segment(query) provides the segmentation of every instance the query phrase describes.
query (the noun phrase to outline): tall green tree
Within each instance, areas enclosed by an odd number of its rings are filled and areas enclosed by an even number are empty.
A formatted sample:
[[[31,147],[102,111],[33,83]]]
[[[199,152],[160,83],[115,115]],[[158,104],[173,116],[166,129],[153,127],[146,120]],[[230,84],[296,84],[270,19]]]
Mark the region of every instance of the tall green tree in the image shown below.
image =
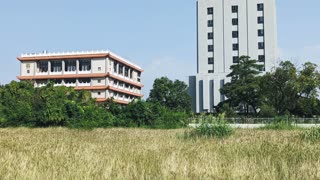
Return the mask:
[[[232,107],[244,107],[245,111],[245,114],[249,115],[249,111],[251,108],[256,115],[256,113],[261,101],[261,92],[259,84],[259,77],[260,71],[263,67],[262,65],[258,65],[256,60],[251,59],[247,56],[243,56],[239,58],[239,63],[231,66],[231,73],[226,76],[231,78],[231,82],[225,84],[219,91],[228,98],[227,101]]]
[[[18,82],[13,81],[9,84],[5,85],[2,89],[0,96],[0,102],[2,105],[2,111],[6,119],[12,125],[16,125],[22,123],[29,124],[30,122],[31,124],[34,117],[32,103],[34,95],[34,90],[33,85],[32,83],[27,81],[18,83]]]
[[[173,81],[169,79],[166,77],[162,77],[157,79],[154,81],[153,87],[150,92],[149,98],[147,100],[148,102],[157,103],[174,110],[181,111],[187,111],[187,112],[191,111],[191,98],[188,93],[188,89],[187,85],[183,82],[178,80]]]
[[[313,115],[317,115],[319,114],[317,109],[318,107],[319,100],[317,99],[318,97],[318,92],[320,84],[320,74],[318,70],[317,71],[318,67],[315,63],[307,62],[302,65],[302,70],[298,72],[297,82],[298,88],[298,101],[295,109],[294,109],[292,113],[293,113],[300,116],[308,117],[312,117]]]
[[[280,66],[275,69],[274,71],[266,73],[266,75],[262,77],[261,86],[263,90],[264,99],[264,103],[268,104],[270,106],[274,107],[277,113],[282,115],[287,112],[291,112],[296,106],[298,101],[297,93],[298,95],[299,89],[297,71],[296,67],[289,61],[280,62]]]

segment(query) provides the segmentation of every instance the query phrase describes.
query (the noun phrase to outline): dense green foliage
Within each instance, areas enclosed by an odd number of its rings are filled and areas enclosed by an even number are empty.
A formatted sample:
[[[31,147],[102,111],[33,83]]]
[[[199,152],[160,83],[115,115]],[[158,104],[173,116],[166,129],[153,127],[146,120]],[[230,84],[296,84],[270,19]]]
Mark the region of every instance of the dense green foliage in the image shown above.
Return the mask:
[[[155,80],[153,85],[153,89],[151,89],[149,97],[146,101],[153,103],[158,103],[164,106],[174,110],[177,111],[181,111],[190,112],[191,110],[191,98],[188,94],[188,86],[183,82],[178,80],[172,81],[166,77],[162,77]]]
[[[295,65],[288,61],[281,62],[278,67],[263,75],[258,71],[261,67],[256,60],[251,60],[249,57],[243,56],[238,64],[231,66],[232,72],[227,76],[231,78],[231,82],[227,83],[224,87],[220,89],[221,93],[227,97],[227,100],[223,102],[219,105],[219,112],[227,112],[227,115],[232,114],[232,110],[240,114],[250,115],[264,117],[274,117],[280,115],[293,115],[303,117],[311,117],[320,115],[320,101],[318,98],[318,93],[320,85],[320,75],[317,65],[309,62],[302,65],[302,68],[297,68]]]
[[[58,126],[66,126],[72,128],[118,127],[138,127],[161,128],[178,128],[186,126],[189,114],[181,110],[182,106],[174,109],[158,102],[154,101],[147,102],[142,100],[133,101],[129,105],[125,106],[120,105],[110,100],[104,103],[97,104],[95,100],[91,98],[90,92],[86,91],[76,91],[72,88],[64,87],[54,87],[53,83],[49,83],[47,86],[40,88],[34,88],[32,82],[25,81],[21,82],[14,81],[9,84],[0,87],[0,127],[17,126],[39,127]],[[186,86],[180,82],[176,81],[177,88],[174,84],[171,88],[176,89]],[[175,93],[183,96],[184,94]]]

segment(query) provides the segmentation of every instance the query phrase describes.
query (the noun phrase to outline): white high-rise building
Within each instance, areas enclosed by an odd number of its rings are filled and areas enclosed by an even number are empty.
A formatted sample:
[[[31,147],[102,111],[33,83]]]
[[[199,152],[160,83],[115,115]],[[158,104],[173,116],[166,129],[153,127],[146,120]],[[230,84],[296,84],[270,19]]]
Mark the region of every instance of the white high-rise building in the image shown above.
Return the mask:
[[[231,81],[226,77],[231,71],[230,66],[238,62],[240,56],[248,56],[259,61],[259,63],[265,67],[260,71],[270,71],[274,64],[277,52],[277,35],[276,12],[276,0],[198,0],[197,5],[197,76],[189,76],[189,91],[193,101],[193,110],[198,113],[201,112],[212,112],[215,106],[225,99],[220,93],[220,89],[225,83]]]

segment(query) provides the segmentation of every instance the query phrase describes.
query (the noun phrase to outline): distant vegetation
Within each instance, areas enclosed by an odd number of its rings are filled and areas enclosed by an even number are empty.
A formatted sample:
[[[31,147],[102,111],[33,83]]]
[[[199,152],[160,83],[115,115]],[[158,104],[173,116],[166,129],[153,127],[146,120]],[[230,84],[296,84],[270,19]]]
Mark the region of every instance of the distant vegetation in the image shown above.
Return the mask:
[[[53,82],[42,88],[34,88],[31,81],[16,82],[14,81],[9,84],[0,86],[0,127],[14,127],[18,126],[37,127],[62,126],[73,128],[119,127],[177,128],[186,127],[194,115],[191,111],[191,98],[188,94],[188,87],[184,82],[177,80],[173,81],[164,76],[155,80],[148,99],[146,101],[141,99],[131,102],[128,106],[124,106],[114,103],[111,99],[106,102],[97,104],[88,91],[76,91],[72,88],[64,87],[54,87]],[[222,114],[228,117],[239,117],[243,118],[252,117],[275,117],[280,116],[293,117],[320,117],[320,102],[319,98],[320,76],[317,65],[309,62],[305,63],[300,68],[295,66],[290,61],[281,62],[279,66],[261,76],[262,66],[255,60],[253,60],[246,56],[240,58],[239,63],[231,66],[232,71],[228,76],[231,80],[220,89],[221,93],[226,96],[226,100],[215,107],[216,111],[207,113],[217,117]],[[267,127],[275,128],[291,128],[282,123],[272,124]]]
[[[320,84],[320,74],[317,65],[310,62],[306,62],[301,67],[297,67],[289,61],[281,62],[279,66],[274,68],[272,71],[262,75],[260,70],[263,68],[257,61],[243,55],[240,59],[239,63],[231,66],[232,72],[227,76],[232,80],[228,83],[226,83],[224,87],[220,89],[221,93],[226,96],[227,100],[219,104],[217,108],[218,113],[225,112],[227,117],[233,117],[237,115],[246,116],[263,117],[288,116],[309,117],[320,116],[320,110],[319,90]]]
[[[123,106],[115,103],[111,100],[104,103],[97,104],[88,91],[76,91],[72,88],[64,87],[54,87],[53,83],[49,83],[47,86],[40,88],[34,88],[33,83],[28,81],[18,82],[13,81],[9,84],[0,87],[0,127],[14,127],[18,126],[37,127],[62,126],[73,128],[119,127],[137,127],[160,128],[178,128],[186,126],[191,112],[191,100],[187,93],[187,86],[182,82],[177,80],[173,82],[167,78],[163,77],[155,80],[154,86],[151,92],[150,97],[147,101],[139,100],[132,102],[127,106]]]

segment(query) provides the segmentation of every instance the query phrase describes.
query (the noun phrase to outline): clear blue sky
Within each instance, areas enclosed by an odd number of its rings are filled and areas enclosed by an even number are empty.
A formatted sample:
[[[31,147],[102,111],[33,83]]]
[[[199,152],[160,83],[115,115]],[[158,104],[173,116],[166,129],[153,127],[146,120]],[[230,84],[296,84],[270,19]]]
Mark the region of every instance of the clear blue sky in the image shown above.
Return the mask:
[[[142,80],[145,85],[143,92],[147,97],[155,77],[166,76],[173,79],[186,80],[188,75],[196,74],[196,0],[163,0],[159,1],[145,0],[89,0],[57,0],[53,1],[33,0],[24,1],[18,0],[1,1],[0,11],[0,83],[4,84],[16,79],[20,68],[16,57],[25,52],[39,52],[46,50],[51,52],[60,51],[95,50],[108,49],[122,56],[139,65],[145,69]],[[320,31],[319,14],[320,0],[303,1],[299,0],[278,0],[277,6],[278,22],[278,35],[279,55],[281,59],[289,59],[298,64],[308,60],[318,63],[320,62]]]

